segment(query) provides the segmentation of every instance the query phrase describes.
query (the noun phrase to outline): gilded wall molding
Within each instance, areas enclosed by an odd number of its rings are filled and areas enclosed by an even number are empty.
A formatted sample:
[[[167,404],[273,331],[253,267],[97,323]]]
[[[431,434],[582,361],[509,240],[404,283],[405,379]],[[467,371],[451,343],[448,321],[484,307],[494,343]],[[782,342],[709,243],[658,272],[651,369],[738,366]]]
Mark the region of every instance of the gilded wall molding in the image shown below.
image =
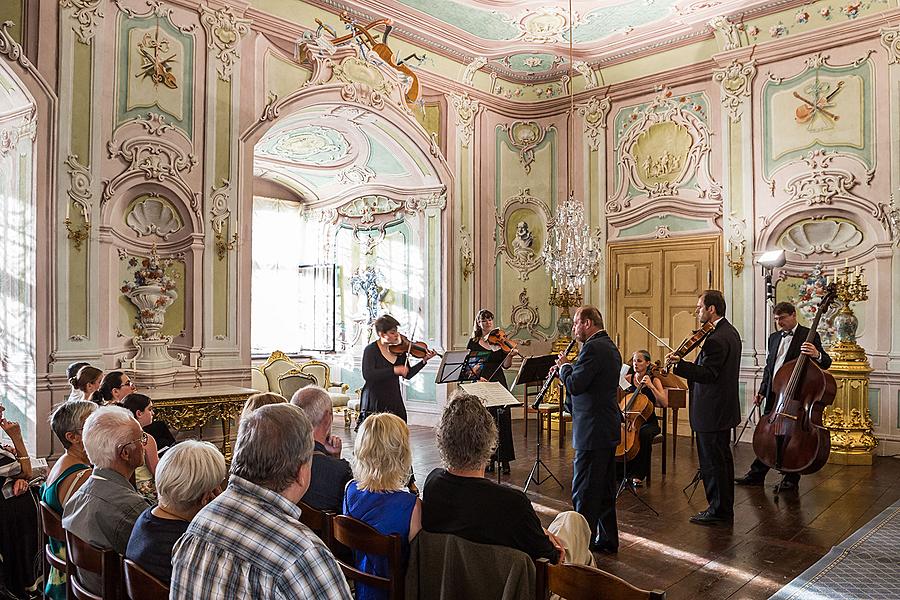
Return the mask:
[[[474,136],[476,118],[482,107],[478,101],[469,97],[467,93],[460,95],[451,93],[450,96],[451,103],[455,110],[456,116],[456,124],[461,146],[468,148]]]
[[[207,48],[214,51],[217,62],[217,72],[219,79],[226,82],[231,81],[234,66],[240,57],[238,46],[242,37],[249,33],[251,20],[237,17],[229,5],[222,9],[213,10],[206,6],[200,6],[200,21],[206,31],[207,39]]]
[[[719,84],[722,97],[722,105],[728,112],[732,122],[739,122],[742,116],[745,98],[750,98],[752,91],[752,84],[757,72],[754,59],[744,64],[734,59],[729,66],[713,71],[713,81]]]
[[[105,17],[100,7],[102,0],[60,0],[59,4],[60,8],[72,8],[71,18],[79,24],[72,29],[76,34],[78,41],[84,44],[90,45],[95,34],[95,31],[100,21]]]
[[[892,28],[884,28],[880,30],[880,40],[882,45],[888,52],[888,64],[900,64],[900,25]]]
[[[597,96],[593,96],[588,101],[577,106],[577,114],[583,118],[584,122],[584,134],[591,150],[598,150],[604,142],[607,125],[607,118],[611,108],[611,103],[608,97],[601,98]]]

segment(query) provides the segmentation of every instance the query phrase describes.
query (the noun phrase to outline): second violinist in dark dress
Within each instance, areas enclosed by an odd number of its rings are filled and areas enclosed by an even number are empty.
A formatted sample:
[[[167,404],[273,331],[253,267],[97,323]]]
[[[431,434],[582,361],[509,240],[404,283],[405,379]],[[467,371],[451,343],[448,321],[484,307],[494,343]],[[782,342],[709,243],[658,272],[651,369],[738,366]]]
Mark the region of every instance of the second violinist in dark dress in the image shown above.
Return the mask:
[[[625,378],[632,385],[627,391],[625,397],[627,402],[632,396],[638,385],[643,384],[642,393],[653,403],[654,407],[668,407],[668,395],[659,378],[649,372],[651,364],[651,354],[646,350],[637,350],[632,357],[632,367]],[[654,439],[661,431],[658,418],[655,410],[646,422],[642,424],[638,433],[640,445],[637,456],[627,463],[627,476],[632,479],[632,484],[637,487],[642,485],[643,481],[649,473],[652,454],[652,444]],[[620,462],[617,470],[618,478],[621,479],[623,470]]]
[[[502,384],[504,388],[509,389],[504,370],[510,366],[514,355],[519,352],[514,348],[510,353],[490,344],[483,338],[494,329],[494,315],[489,310],[483,309],[477,313],[474,323],[472,338],[468,341],[467,348],[470,352],[490,352],[491,354],[485,362],[481,372],[482,377],[489,381],[498,382]],[[509,463],[515,459],[515,453],[512,435],[510,409],[507,407],[500,409],[493,407],[488,409],[497,424],[499,435],[499,441],[497,449],[492,456],[486,472],[494,472],[497,460],[504,474],[510,474],[510,467]]]

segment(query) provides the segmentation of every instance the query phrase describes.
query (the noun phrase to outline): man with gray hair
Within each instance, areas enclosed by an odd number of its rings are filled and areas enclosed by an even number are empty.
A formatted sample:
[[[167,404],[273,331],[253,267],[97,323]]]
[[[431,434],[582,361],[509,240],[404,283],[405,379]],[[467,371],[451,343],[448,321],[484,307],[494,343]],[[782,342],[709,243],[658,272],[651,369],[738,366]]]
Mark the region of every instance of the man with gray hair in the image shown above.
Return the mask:
[[[340,514],[346,485],[353,477],[352,470],[349,462],[341,458],[342,441],[339,437],[331,435],[333,416],[331,399],[326,390],[318,386],[306,386],[296,391],[291,399],[291,403],[301,408],[309,419],[313,427],[314,451],[312,462],[312,480],[306,493],[301,500],[313,508]]]
[[[240,422],[227,490],[198,512],[174,547],[170,599],[251,598],[257,600],[288,598],[351,599],[350,590],[333,556],[321,540],[299,521],[300,511],[296,504],[303,496],[310,483],[313,444],[312,428],[303,411],[290,404],[272,404],[255,410]]]
[[[128,482],[136,468],[144,464],[144,448],[147,438],[139,423],[128,410],[115,406],[105,406],[96,410],[86,419],[82,433],[83,443],[88,457],[94,468],[89,480],[77,490],[64,507],[62,523],[64,528],[82,540],[100,548],[110,549],[124,555],[134,524],[138,517],[151,503]],[[85,587],[98,595],[103,590],[100,576],[79,570],[78,577]]]

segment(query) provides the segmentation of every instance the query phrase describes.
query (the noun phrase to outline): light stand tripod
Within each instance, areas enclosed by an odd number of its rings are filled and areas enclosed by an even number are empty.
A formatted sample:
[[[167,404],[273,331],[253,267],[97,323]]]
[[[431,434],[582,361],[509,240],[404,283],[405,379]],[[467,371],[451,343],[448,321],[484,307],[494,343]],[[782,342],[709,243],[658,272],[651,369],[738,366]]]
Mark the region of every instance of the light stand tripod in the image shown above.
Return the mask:
[[[659,512],[655,510],[652,506],[639,495],[637,493],[634,484],[628,476],[627,466],[629,461],[626,452],[623,458],[623,477],[616,493],[616,500],[626,489],[642,504],[657,516],[659,516]],[[623,412],[622,416],[623,420],[625,416]]]

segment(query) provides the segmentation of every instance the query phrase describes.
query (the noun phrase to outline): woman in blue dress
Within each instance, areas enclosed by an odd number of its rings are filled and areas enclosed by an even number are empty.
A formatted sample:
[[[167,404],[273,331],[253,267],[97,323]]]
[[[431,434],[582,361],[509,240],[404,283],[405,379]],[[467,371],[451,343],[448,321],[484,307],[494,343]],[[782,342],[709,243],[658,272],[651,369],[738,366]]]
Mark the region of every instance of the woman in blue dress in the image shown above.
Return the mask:
[[[404,489],[410,472],[412,460],[408,427],[402,419],[391,413],[379,413],[370,416],[362,422],[356,441],[353,467],[354,479],[347,484],[343,507],[343,513],[368,524],[384,535],[399,534],[404,541],[404,556],[408,557],[409,543],[421,529],[421,502],[416,496]],[[381,576],[389,576],[388,558],[354,551],[354,561],[359,570]],[[362,584],[357,584],[357,600],[386,600],[388,596],[386,591]]]

